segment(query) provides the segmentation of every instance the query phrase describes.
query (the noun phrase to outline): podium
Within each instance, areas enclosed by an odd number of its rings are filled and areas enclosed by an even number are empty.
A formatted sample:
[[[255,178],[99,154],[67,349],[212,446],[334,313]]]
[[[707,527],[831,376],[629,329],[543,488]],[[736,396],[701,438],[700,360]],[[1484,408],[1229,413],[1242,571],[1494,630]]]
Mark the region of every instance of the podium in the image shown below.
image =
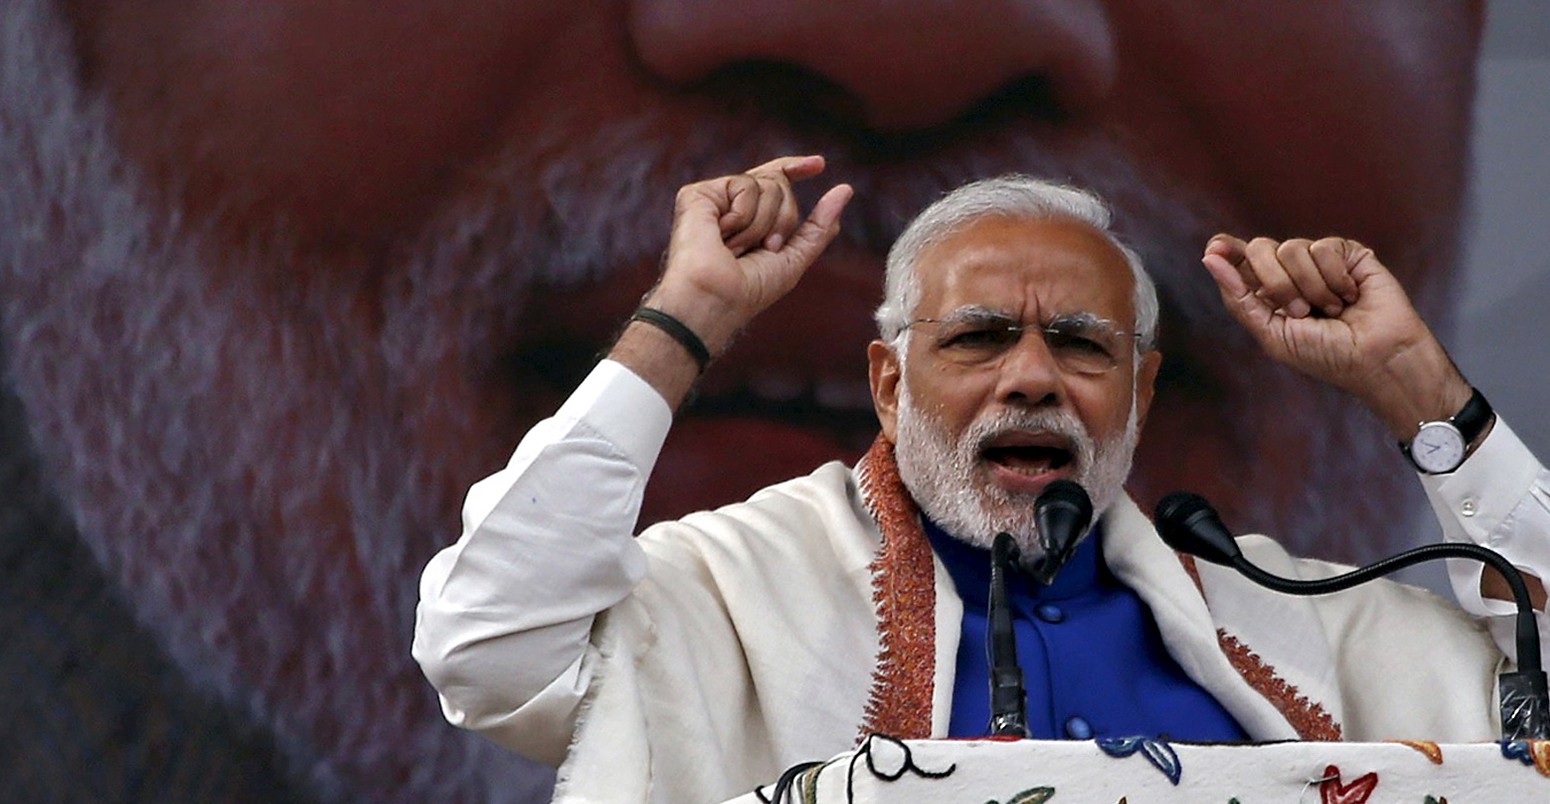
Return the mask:
[[[1550,802],[1550,741],[1508,741],[1472,744],[1302,742],[1247,744],[1192,744],[1145,738],[1104,739],[1085,741],[1000,740],[901,740],[874,734],[853,750],[797,774],[784,801],[824,804],[872,804],[876,802],[963,802],[967,804],[1101,804],[1315,802],[1322,804],[1445,804]],[[776,786],[772,783],[728,803],[747,804],[768,801]]]

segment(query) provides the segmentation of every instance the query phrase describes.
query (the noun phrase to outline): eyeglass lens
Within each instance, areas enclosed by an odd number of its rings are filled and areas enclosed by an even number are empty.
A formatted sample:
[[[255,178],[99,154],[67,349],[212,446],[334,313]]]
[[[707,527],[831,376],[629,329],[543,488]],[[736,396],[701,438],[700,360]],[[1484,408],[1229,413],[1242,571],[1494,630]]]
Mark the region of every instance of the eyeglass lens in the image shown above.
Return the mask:
[[[1062,370],[1080,374],[1102,374],[1117,367],[1123,336],[1098,319],[1086,316],[1058,317],[1046,325],[1022,324],[1004,317],[976,317],[959,320],[924,320],[918,323],[936,323],[938,331],[934,340],[934,351],[943,358],[962,365],[979,365],[991,363],[1009,352],[1020,340],[1026,330],[1032,329],[1041,333],[1050,352]]]

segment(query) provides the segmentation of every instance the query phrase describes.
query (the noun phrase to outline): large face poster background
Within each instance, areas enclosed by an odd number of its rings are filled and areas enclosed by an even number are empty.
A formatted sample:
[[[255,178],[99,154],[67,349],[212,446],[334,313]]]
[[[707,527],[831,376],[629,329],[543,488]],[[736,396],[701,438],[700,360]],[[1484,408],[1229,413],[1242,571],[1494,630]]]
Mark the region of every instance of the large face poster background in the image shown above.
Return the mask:
[[[1440,329],[1454,321],[1469,190],[1469,147],[1482,10],[1468,2],[1235,3],[1206,15],[1187,2],[887,3],[363,3],[74,3],[10,0],[0,15],[0,713],[0,793],[32,800],[538,800],[549,772],[447,726],[408,652],[419,568],[457,533],[462,492],[503,463],[526,428],[558,406],[654,279],[677,186],[791,153],[820,152],[857,192],[840,239],[793,294],[762,317],[706,376],[697,401],[680,415],[648,495],[647,520],[736,500],[764,484],[859,455],[875,434],[863,358],[886,247],[911,215],[947,188],[1013,170],[1089,185],[1113,201],[1122,235],[1143,254],[1162,288],[1165,367],[1129,489],[1144,507],[1177,488],[1210,496],[1238,529],[1276,533],[1297,551],[1359,561],[1410,543],[1419,494],[1386,435],[1352,402],[1268,365],[1226,317],[1197,259],[1209,234],[1357,237],[1375,248]]]

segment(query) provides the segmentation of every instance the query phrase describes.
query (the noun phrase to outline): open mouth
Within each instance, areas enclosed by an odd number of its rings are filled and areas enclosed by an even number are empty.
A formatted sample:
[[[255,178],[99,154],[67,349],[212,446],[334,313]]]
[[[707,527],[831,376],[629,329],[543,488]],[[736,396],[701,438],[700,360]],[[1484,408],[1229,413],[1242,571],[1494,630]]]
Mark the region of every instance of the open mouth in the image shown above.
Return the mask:
[[[982,458],[997,466],[1018,474],[1034,476],[1061,470],[1072,463],[1074,455],[1068,450],[1060,447],[1039,445],[1011,445],[989,447],[982,451]]]
[[[835,458],[853,464],[873,441],[879,428],[868,397],[858,396],[855,387],[837,395],[833,387],[765,388],[759,382],[706,394],[685,407],[673,426],[647,488],[642,523],[741,500],[765,485],[804,475]]]
[[[1074,473],[1077,464],[1075,446],[1070,437],[1059,433],[1042,430],[1011,430],[992,436],[982,443],[979,453],[980,460],[991,468],[996,483],[1009,491],[1036,493],[1055,475],[1068,475]]]
[[[806,429],[831,441],[846,454],[865,452],[879,429],[866,382],[805,384],[791,378],[781,377],[763,381],[755,377],[746,385],[700,396],[685,407],[684,413],[696,420],[714,420],[757,419]]]

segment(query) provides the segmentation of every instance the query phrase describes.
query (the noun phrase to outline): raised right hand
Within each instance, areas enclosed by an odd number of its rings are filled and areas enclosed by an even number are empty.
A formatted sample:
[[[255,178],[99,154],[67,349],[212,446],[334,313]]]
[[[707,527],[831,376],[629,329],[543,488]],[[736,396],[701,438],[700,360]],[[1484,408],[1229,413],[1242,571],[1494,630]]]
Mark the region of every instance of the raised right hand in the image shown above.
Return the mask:
[[[822,156],[781,157],[742,173],[687,185],[677,195],[673,226],[662,277],[645,302],[680,319],[703,339],[713,354],[720,354],[752,319],[791,289],[839,232],[839,216],[853,193],[848,184],[834,186],[817,202],[804,222],[801,217],[791,183],[819,175],[826,165]]]
[[[679,319],[701,339],[713,356],[721,354],[753,318],[789,291],[839,232],[839,217],[854,192],[849,185],[839,184],[824,194],[802,221],[791,183],[820,175],[826,164],[821,156],[781,157],[742,173],[687,185],[679,191],[663,274],[642,303]],[[652,325],[636,322],[627,327],[608,355],[651,383],[674,409],[681,403],[699,376],[699,367],[682,347]]]

